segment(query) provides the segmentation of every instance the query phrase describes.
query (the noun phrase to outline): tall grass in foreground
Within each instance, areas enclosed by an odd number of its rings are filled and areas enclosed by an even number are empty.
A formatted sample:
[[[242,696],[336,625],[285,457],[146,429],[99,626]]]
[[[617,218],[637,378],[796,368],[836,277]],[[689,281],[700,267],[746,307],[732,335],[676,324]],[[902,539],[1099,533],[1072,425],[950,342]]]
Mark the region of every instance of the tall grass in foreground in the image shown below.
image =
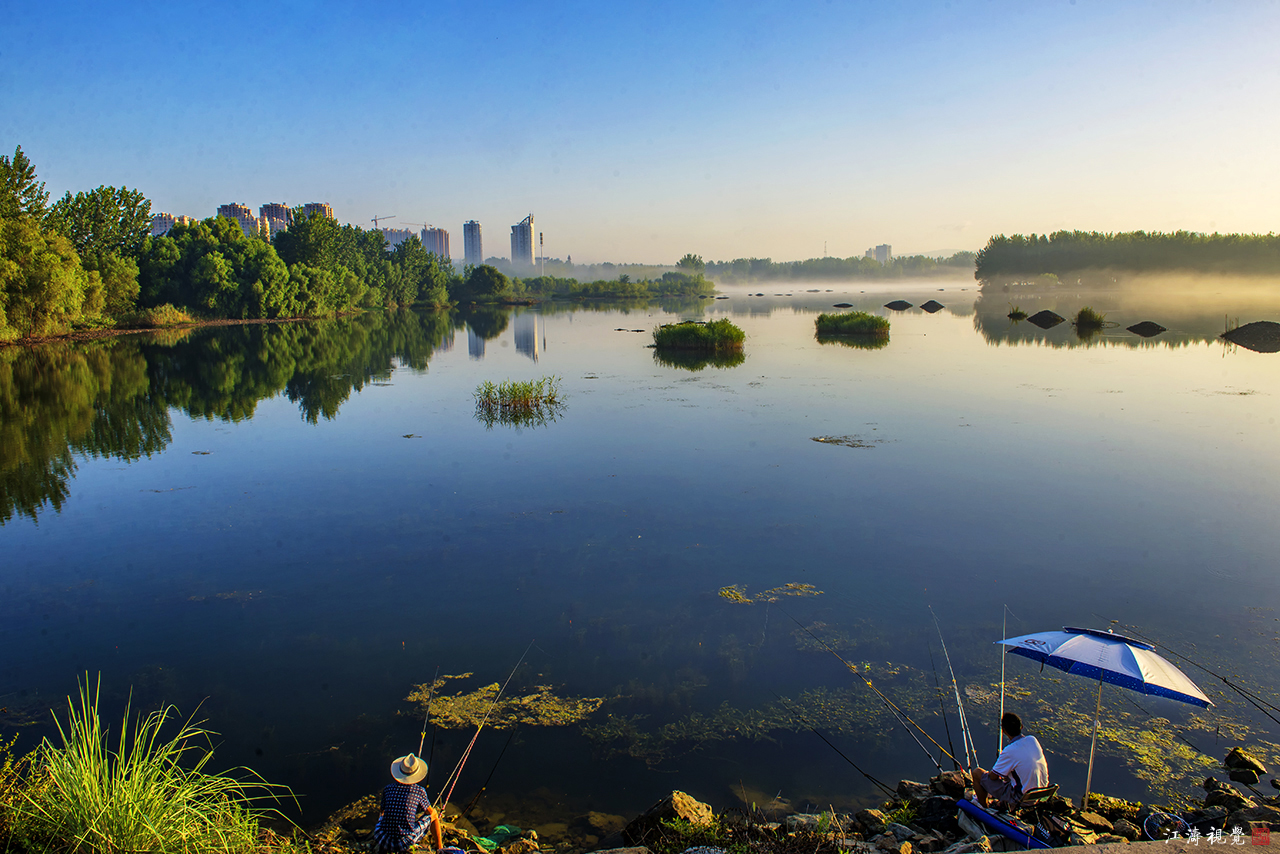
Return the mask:
[[[890,321],[886,318],[860,311],[839,313],[822,313],[815,320],[816,333],[820,336],[847,335],[874,336],[887,338],[890,330]]]
[[[654,346],[659,349],[701,350],[715,352],[728,352],[741,350],[745,339],[745,332],[727,319],[722,319],[708,322],[694,321],[683,321],[679,323],[661,325],[653,331]]]
[[[474,393],[476,404],[476,417],[490,427],[497,423],[509,424],[517,426],[541,426],[554,420],[563,412],[564,400],[557,377],[551,376],[529,381],[504,381],[497,384],[487,381],[479,385]]]
[[[100,683],[91,689],[87,678],[75,703],[70,701],[67,722],[56,719],[61,747],[46,738],[31,758],[31,779],[15,805],[12,831],[44,850],[112,854],[132,852],[249,852],[257,846],[259,812],[251,806],[277,788],[246,769],[251,782],[204,771],[212,756],[210,732],[188,718],[168,739],[160,734],[177,711],[170,705],[134,720],[127,704],[116,736],[103,728],[99,713]]]

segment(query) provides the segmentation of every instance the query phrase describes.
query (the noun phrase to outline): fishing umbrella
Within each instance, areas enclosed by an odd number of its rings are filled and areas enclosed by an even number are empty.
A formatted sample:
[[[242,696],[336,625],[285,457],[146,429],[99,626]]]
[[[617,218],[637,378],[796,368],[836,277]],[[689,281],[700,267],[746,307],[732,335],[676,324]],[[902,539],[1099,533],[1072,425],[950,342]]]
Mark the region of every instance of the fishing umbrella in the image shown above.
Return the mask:
[[[1087,807],[1101,708],[1102,684],[1109,683],[1145,694],[1163,697],[1205,708],[1213,705],[1206,695],[1178,668],[1155,652],[1151,644],[1107,632],[1083,628],[1065,627],[1061,630],[1030,634],[998,641],[1011,652],[1067,672],[1099,681],[1097,707],[1094,721],[1085,791],[1082,808]]]

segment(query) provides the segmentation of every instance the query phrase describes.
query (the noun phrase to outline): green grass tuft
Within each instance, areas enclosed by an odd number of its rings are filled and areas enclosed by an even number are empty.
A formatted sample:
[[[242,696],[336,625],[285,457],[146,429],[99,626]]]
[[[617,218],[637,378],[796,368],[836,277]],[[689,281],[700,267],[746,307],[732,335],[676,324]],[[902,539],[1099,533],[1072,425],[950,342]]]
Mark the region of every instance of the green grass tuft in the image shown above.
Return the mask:
[[[1018,321],[1025,320],[1028,316],[1028,314],[1018,306],[1012,306],[1007,316],[1010,320]]]
[[[653,331],[655,346],[660,349],[700,350],[714,352],[732,352],[741,350],[745,339],[745,332],[727,319],[722,319],[708,322],[691,321],[662,325]]]
[[[476,417],[490,427],[497,423],[519,426],[540,426],[553,421],[563,412],[564,396],[561,391],[559,377],[551,376],[537,380],[521,381],[508,380],[497,384],[489,381],[480,384],[474,393],[476,404]]]
[[[61,745],[46,738],[29,758],[30,769],[16,799],[10,799],[7,831],[39,849],[85,852],[251,852],[259,845],[259,811],[253,805],[282,787],[268,784],[250,770],[242,769],[248,781],[204,771],[212,756],[210,732],[188,718],[168,739],[161,732],[177,714],[171,705],[134,719],[128,704],[116,735],[104,728],[99,715],[100,684],[92,688],[86,678],[76,702],[69,701],[67,722],[55,718]]]
[[[1098,312],[1087,306],[1080,309],[1074,322],[1078,330],[1097,330],[1102,328],[1105,324],[1105,315]]]
[[[849,312],[828,314],[828,313],[819,314],[815,322],[816,331],[819,336],[852,335],[888,338],[891,323],[886,318],[859,311]]]

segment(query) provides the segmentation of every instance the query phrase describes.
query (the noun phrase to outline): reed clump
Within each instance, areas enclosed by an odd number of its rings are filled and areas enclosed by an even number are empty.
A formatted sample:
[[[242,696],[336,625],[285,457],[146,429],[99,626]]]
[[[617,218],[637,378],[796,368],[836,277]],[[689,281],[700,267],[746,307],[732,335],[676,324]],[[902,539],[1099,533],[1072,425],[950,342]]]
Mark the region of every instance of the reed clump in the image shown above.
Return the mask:
[[[708,322],[696,321],[683,321],[679,323],[662,325],[655,329],[653,333],[655,347],[660,350],[695,350],[711,352],[734,352],[741,351],[745,337],[744,331],[727,319],[722,319]]]
[[[1075,319],[1074,324],[1078,330],[1087,331],[1094,331],[1102,329],[1105,324],[1105,315],[1096,311],[1090,307],[1087,306],[1080,309]]]
[[[10,842],[34,850],[80,852],[251,852],[260,846],[264,832],[258,823],[265,813],[254,804],[284,788],[269,784],[248,769],[241,769],[245,779],[205,771],[213,753],[210,732],[188,718],[168,738],[161,733],[177,715],[172,705],[135,719],[128,704],[115,736],[103,726],[99,713],[100,685],[91,687],[87,679],[80,689],[78,702],[70,702],[66,722],[55,717],[60,745],[46,738],[27,759],[20,779],[10,779],[5,803],[4,827]]]
[[[887,318],[860,311],[837,313],[821,313],[815,320],[816,334],[820,336],[852,335],[879,338],[888,338],[891,324]]]
[[[560,387],[560,377],[550,376],[536,380],[522,381],[507,380],[496,384],[489,381],[480,384],[474,393],[476,404],[476,417],[491,427],[495,423],[536,426],[552,422],[563,412],[564,396]]]
[[[1019,321],[1026,319],[1028,316],[1027,312],[1023,310],[1018,306],[1012,306],[1007,316],[1010,320]]]

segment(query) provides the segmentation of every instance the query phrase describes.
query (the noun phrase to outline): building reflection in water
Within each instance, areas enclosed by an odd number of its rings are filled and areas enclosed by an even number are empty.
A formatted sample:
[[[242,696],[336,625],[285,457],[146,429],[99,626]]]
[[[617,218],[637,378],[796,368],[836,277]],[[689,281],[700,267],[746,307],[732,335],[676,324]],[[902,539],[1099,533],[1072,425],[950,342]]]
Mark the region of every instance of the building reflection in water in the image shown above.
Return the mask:
[[[485,339],[478,335],[474,329],[468,326],[467,330],[468,338],[468,352],[470,357],[475,360],[483,360],[485,353]]]
[[[523,312],[514,318],[514,331],[515,345],[518,352],[528,357],[536,363],[540,354],[546,350],[545,329],[545,322],[540,322],[540,314],[536,312]]]

